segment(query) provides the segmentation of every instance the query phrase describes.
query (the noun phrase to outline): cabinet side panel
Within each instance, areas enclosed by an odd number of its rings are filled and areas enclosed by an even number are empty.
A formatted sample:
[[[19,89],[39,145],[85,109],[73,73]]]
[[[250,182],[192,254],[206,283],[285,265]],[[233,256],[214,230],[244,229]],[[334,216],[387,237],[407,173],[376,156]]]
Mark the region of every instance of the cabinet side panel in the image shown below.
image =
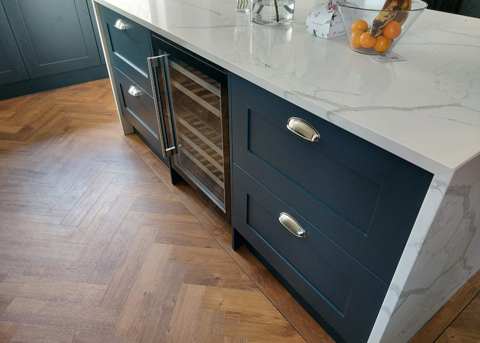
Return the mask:
[[[451,181],[431,226],[424,240],[412,269],[402,290],[396,306],[386,326],[381,342],[398,343],[407,342],[445,303],[474,274],[480,269],[480,156],[477,157],[456,171]]]

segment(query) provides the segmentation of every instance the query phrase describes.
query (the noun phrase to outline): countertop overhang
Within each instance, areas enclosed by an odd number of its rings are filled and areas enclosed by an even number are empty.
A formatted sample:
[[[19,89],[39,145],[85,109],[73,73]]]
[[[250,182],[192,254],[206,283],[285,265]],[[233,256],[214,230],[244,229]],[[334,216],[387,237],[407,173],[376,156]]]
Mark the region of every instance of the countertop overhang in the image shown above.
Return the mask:
[[[408,60],[400,62],[376,62],[368,56],[351,51],[346,36],[326,40],[309,35],[304,26],[309,11],[317,4],[315,0],[296,0],[294,25],[285,27],[269,27],[250,23],[248,15],[235,12],[235,0],[94,0],[209,60],[308,111],[342,128],[435,174],[456,170],[480,153],[480,19],[426,10],[413,25],[394,50]]]

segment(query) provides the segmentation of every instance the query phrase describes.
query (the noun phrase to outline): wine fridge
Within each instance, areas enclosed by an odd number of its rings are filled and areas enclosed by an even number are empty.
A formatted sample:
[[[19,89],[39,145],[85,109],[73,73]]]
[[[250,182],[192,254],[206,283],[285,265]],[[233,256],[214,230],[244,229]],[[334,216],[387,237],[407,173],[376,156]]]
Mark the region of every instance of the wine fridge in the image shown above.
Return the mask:
[[[230,171],[228,119],[228,94],[227,71],[216,65],[162,38],[153,36],[153,51],[159,55],[149,58],[148,62],[155,103],[161,149],[164,158],[169,158],[171,168],[195,188],[204,193],[230,220]]]

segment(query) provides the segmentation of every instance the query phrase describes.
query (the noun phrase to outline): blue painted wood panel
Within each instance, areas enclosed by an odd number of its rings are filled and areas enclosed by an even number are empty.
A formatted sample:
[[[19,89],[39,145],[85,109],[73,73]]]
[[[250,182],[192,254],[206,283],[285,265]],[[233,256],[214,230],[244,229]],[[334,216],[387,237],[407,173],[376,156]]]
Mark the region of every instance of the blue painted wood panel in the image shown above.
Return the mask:
[[[0,85],[17,81],[23,80],[28,78],[28,75],[22,59],[6,16],[1,3],[0,4],[0,80]]]
[[[231,118],[233,137],[233,160],[274,193],[387,283],[391,280],[432,178],[431,174],[368,142],[236,76],[231,76]],[[289,117],[301,117],[319,130],[321,141],[314,143],[307,141],[288,131],[286,125]]]
[[[3,5],[30,77],[34,78],[100,65],[100,57],[86,0],[44,0],[40,1],[22,0],[3,0]]]

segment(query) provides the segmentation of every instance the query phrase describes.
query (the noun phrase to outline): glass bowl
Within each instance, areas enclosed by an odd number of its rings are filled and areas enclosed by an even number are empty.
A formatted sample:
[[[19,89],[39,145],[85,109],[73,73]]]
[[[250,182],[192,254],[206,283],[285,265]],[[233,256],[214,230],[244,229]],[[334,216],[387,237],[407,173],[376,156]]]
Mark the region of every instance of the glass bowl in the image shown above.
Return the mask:
[[[384,5],[386,9],[391,7],[387,7],[389,3],[396,3],[401,2],[396,0],[387,0],[387,2],[372,0],[359,0],[352,2],[339,0],[338,3],[340,13],[344,23],[351,48],[355,51],[360,53],[373,55],[386,54],[392,51],[395,46],[401,39],[410,27],[427,7],[427,2],[416,0],[411,0],[411,10],[383,10]]]

